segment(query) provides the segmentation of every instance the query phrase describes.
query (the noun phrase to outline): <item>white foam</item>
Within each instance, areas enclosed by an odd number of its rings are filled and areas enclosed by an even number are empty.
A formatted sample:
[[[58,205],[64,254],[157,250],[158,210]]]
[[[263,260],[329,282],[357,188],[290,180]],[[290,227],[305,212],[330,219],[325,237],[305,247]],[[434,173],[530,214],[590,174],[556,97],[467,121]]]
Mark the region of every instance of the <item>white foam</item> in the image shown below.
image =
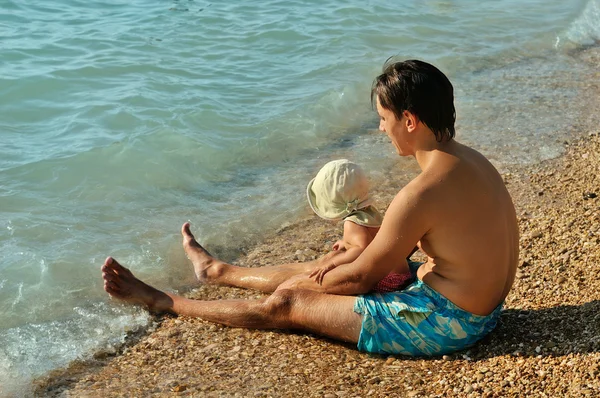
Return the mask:
[[[566,33],[566,37],[573,42],[582,45],[594,45],[600,41],[600,0],[590,0],[586,5],[582,13],[571,25]]]
[[[35,324],[29,324],[0,331],[0,396],[15,395],[21,396],[29,394],[31,380],[44,374],[50,370],[65,366],[70,362],[77,359],[86,360],[96,351],[112,352],[125,341],[127,333],[149,325],[150,318],[148,313],[139,309],[101,302],[90,305],[73,308],[73,318]]]

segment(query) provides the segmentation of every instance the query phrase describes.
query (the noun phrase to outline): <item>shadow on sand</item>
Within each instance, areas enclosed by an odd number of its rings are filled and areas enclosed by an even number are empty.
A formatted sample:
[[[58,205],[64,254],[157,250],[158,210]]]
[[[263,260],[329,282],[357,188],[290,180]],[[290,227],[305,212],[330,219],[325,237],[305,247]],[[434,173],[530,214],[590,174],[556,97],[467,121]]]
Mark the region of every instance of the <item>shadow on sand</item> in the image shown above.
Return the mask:
[[[527,310],[507,309],[502,313],[500,322],[495,330],[476,345],[468,350],[454,355],[467,355],[474,360],[489,358],[501,355],[530,356],[562,356],[572,353],[588,353],[600,351],[600,300],[595,300],[581,305],[562,305],[545,309]]]

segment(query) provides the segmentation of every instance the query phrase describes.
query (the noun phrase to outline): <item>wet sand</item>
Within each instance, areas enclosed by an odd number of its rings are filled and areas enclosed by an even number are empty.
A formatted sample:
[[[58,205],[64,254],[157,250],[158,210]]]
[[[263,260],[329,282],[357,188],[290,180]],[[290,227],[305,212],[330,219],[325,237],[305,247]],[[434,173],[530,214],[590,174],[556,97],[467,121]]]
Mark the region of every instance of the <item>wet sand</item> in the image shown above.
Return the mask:
[[[118,355],[97,355],[94,360],[75,364],[36,382],[37,395],[85,397],[150,396],[274,396],[356,397],[371,396],[485,396],[489,397],[524,396],[578,397],[600,395],[600,200],[600,129],[573,143],[565,143],[566,156],[534,166],[509,168],[502,174],[515,202],[521,230],[521,259],[516,282],[508,298],[498,328],[474,348],[441,358],[421,359],[360,353],[354,347],[309,334],[296,334],[289,331],[260,331],[228,328],[191,318],[167,316],[159,317],[154,331],[131,339]],[[240,265],[256,267],[290,261],[303,261],[324,254],[341,233],[340,224],[330,224],[307,213],[305,219],[276,233],[236,262]],[[222,287],[202,286],[188,293],[190,297],[206,299],[263,297],[258,292]],[[388,183],[374,188],[378,203],[388,203],[399,187],[391,177]]]

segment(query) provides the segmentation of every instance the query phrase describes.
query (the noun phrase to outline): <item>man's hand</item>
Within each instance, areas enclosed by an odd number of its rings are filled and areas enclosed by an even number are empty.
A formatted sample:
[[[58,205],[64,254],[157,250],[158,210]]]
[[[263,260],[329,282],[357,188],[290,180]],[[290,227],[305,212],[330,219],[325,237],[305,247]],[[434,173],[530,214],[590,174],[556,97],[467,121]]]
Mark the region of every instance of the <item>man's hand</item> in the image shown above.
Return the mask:
[[[324,275],[331,270],[337,267],[332,261],[331,263],[322,267],[314,269],[309,276],[309,278],[315,277],[315,281],[320,285],[322,285]]]

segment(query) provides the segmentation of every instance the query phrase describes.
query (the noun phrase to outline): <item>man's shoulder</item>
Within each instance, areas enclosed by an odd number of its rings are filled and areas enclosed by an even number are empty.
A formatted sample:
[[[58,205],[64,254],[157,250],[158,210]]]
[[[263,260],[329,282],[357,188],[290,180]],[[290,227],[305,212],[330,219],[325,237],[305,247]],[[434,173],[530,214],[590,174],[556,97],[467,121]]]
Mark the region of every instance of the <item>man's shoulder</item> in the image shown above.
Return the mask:
[[[407,184],[396,194],[389,207],[388,210],[395,208],[402,208],[405,210],[419,211],[426,207],[437,197],[440,196],[435,194],[439,189],[438,184],[435,183],[436,180],[422,173]]]
[[[446,180],[440,173],[434,173],[426,171],[422,172],[408,183],[398,192],[397,196],[404,196],[416,199],[423,199],[431,195],[441,188]]]

